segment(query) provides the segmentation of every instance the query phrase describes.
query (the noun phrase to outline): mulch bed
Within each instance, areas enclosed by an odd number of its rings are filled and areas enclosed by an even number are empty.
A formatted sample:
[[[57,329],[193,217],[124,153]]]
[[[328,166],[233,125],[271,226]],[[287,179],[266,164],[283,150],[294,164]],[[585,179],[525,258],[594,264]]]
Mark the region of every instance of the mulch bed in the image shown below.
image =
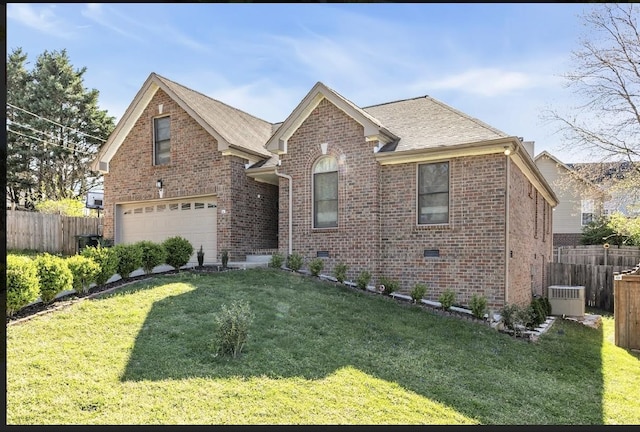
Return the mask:
[[[186,270],[170,270],[163,272],[159,272],[147,275],[146,274],[119,280],[90,288],[87,293],[72,293],[56,298],[52,303],[46,304],[39,302],[23,308],[10,317],[5,318],[7,324],[23,321],[37,315],[39,315],[63,308],[75,303],[86,298],[92,298],[129,284],[161,275],[175,274],[187,272],[204,273],[209,273],[221,271],[218,266],[204,266]]]

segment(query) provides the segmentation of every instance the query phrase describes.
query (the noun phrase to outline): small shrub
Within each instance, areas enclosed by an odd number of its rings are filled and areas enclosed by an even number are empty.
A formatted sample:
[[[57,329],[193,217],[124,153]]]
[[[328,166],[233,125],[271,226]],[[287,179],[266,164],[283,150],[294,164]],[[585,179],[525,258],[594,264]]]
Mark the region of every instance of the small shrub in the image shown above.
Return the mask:
[[[192,244],[185,238],[179,236],[175,236],[166,239],[162,244],[167,253],[165,263],[173,267],[178,270],[189,262],[190,258],[194,251]]]
[[[34,261],[28,257],[9,254],[6,258],[6,312],[7,316],[11,316],[16,312],[36,300],[40,295],[40,291],[38,273],[36,265]]]
[[[381,291],[381,293],[385,295],[389,295],[393,292],[397,291],[399,287],[399,283],[396,280],[382,276],[379,281],[381,287],[383,287]]]
[[[515,337],[516,335],[521,334],[523,327],[527,327],[527,325],[531,320],[531,314],[532,312],[530,306],[522,307],[516,304],[507,304],[500,311],[502,321],[505,327],[513,332]]]
[[[356,283],[358,288],[362,289],[366,289],[371,279],[371,274],[368,270],[365,270],[361,271],[357,278]]]
[[[412,298],[414,302],[420,302],[421,300],[424,296],[427,290],[427,286],[423,284],[416,284],[410,293],[411,297]]]
[[[73,287],[78,294],[85,293],[88,289],[90,284],[95,281],[95,279],[100,270],[100,266],[91,258],[80,255],[74,255],[66,259],[67,264],[73,276]]]
[[[438,301],[441,303],[443,310],[448,311],[450,308],[455,302],[456,295],[455,294],[452,290],[449,289],[439,295]]]
[[[49,303],[53,301],[58,293],[67,290],[73,289],[73,276],[64,258],[45,253],[37,257],[34,261],[37,267],[38,277],[40,284],[40,297],[43,303]]]
[[[301,255],[295,252],[293,253],[287,257],[287,261],[286,266],[293,271],[298,271],[302,268],[303,264],[303,259]]]
[[[154,268],[164,263],[167,257],[167,253],[162,244],[152,242],[152,241],[143,240],[136,243],[141,250],[142,257],[141,266],[146,274],[151,274]]]
[[[124,279],[128,278],[132,272],[142,267],[142,250],[139,245],[134,243],[135,244],[119,244],[111,248],[118,257],[118,264],[115,271]]]
[[[532,314],[531,318],[532,318],[531,326],[535,328],[536,327],[545,322],[546,318],[546,310],[545,306],[544,301],[541,297],[537,297],[532,300],[530,306],[532,310]]]
[[[334,269],[333,273],[338,282],[342,283],[346,279],[346,275],[348,268],[347,264],[342,263],[338,263],[334,268]]]
[[[552,309],[551,304],[548,297],[543,297],[543,301],[545,308],[545,312],[547,316],[550,316],[552,313]]]
[[[117,271],[118,261],[119,259],[117,255],[112,249],[98,245],[99,246],[89,246],[84,248],[81,253],[82,256],[93,259],[101,268],[95,278],[96,285],[102,285],[108,281]]]
[[[249,329],[253,321],[254,316],[247,302],[233,302],[230,306],[222,305],[221,310],[215,318],[217,329],[217,336],[214,345],[218,354],[223,355],[230,355],[235,358],[240,354],[249,336]]]
[[[229,258],[229,255],[227,250],[223,250],[221,256],[221,260],[222,266],[225,270],[227,267],[228,262]]]
[[[313,276],[319,276],[321,270],[322,271],[324,267],[324,261],[320,258],[315,258],[309,262],[309,268]]]
[[[484,296],[480,296],[474,293],[470,301],[470,308],[472,312],[473,316],[479,319],[483,319],[487,309],[487,300]]]
[[[271,257],[269,264],[269,267],[274,268],[281,268],[284,262],[284,257],[282,254],[278,253],[274,253]]]

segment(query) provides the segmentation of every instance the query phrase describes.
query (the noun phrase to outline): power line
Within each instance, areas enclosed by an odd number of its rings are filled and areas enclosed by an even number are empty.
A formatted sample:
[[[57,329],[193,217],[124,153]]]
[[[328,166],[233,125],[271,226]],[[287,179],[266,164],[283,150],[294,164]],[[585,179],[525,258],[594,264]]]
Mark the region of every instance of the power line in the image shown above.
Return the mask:
[[[81,143],[74,141],[68,140],[64,140],[64,138],[55,136],[50,132],[46,132],[32,127],[28,125],[26,125],[7,119],[7,126],[13,126],[13,125],[31,130],[32,131],[39,133],[50,139],[56,139],[61,142],[63,146],[67,147],[67,145],[76,146],[81,146],[87,143]],[[89,144],[90,145],[96,145],[94,144]]]
[[[63,148],[70,151],[80,153],[91,156],[95,156],[95,154],[93,153],[88,152],[72,148],[66,147],[66,146],[47,141],[41,139],[33,136],[26,135],[20,132],[7,128],[7,131],[21,136],[27,138],[39,141],[47,145],[51,145]]]
[[[96,139],[103,142],[106,142],[106,140],[86,133],[70,127],[63,125],[52,120],[48,119],[19,107],[13,105],[7,102],[7,106],[17,109],[38,118],[49,122],[56,125],[73,131],[88,137]]]

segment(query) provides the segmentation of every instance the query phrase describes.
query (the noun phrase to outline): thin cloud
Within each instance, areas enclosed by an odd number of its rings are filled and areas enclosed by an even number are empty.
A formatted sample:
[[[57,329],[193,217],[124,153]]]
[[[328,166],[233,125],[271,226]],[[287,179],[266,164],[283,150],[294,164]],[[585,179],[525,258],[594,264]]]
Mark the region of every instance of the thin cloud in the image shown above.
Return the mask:
[[[134,34],[123,29],[109,20],[107,15],[105,12],[105,8],[103,4],[93,3],[89,3],[81,12],[82,15],[87,18],[114,32],[121,34],[122,36],[142,42],[142,38]]]
[[[53,6],[44,6],[38,7],[34,5],[13,3],[7,5],[6,14],[7,12],[7,18],[17,21],[26,26],[47,34],[54,36],[68,39],[73,36],[73,32],[68,31],[69,25],[56,16]]]

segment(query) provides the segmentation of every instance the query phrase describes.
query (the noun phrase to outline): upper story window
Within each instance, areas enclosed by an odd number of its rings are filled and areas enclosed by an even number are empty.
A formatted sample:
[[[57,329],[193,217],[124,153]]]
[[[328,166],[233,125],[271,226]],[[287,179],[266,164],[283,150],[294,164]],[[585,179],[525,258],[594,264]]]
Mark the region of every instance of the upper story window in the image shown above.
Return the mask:
[[[337,161],[334,157],[326,156],[318,160],[313,169],[313,228],[329,228],[338,226],[338,168]]]
[[[595,205],[594,200],[589,199],[581,200],[581,223],[583,226],[588,224],[594,220],[595,209]]]
[[[170,117],[154,118],[154,165],[162,165],[170,163]]]
[[[449,221],[449,162],[422,164],[418,165],[418,224],[447,224]]]

